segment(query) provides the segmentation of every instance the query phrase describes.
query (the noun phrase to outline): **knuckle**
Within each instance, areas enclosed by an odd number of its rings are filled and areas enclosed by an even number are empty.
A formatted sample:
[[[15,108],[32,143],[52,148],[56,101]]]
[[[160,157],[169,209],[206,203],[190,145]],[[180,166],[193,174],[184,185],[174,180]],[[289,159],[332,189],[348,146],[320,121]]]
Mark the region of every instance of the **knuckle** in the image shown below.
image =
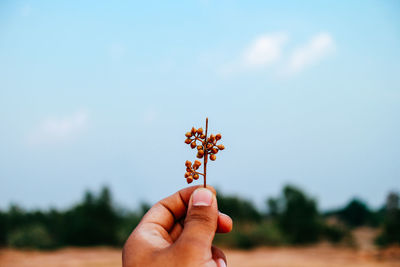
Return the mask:
[[[187,218],[188,222],[197,222],[203,224],[213,224],[214,222],[213,218],[212,218],[210,213],[206,213],[202,211],[198,210],[193,210],[189,215]]]

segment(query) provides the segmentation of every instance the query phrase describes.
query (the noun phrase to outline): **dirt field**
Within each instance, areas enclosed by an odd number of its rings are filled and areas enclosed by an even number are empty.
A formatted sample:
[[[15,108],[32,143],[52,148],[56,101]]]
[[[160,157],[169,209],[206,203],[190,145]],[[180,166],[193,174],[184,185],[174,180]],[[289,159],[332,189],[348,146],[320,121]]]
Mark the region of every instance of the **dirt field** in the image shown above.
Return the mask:
[[[230,267],[339,267],[361,266],[368,267],[376,266],[381,267],[400,267],[400,247],[393,247],[383,250],[378,250],[373,244],[373,240],[377,233],[376,229],[366,228],[360,228],[352,232],[357,249],[341,247],[334,247],[328,244],[321,244],[310,247],[287,247],[275,248],[265,247],[247,251],[224,249]],[[121,251],[118,249],[102,247],[95,247],[93,248],[66,248],[51,252],[31,251],[24,251],[8,249],[0,249],[0,267],[29,267],[73,267],[114,267],[121,266]]]
[[[286,266],[301,267],[305,266],[310,267],[323,266],[328,267],[367,266],[394,266],[400,267],[400,248],[393,248],[379,253],[376,251],[365,251],[340,248],[335,248],[328,246],[321,245],[307,248],[261,248],[249,251],[225,250],[228,260],[228,266],[235,267],[260,267],[269,266],[280,267]],[[66,248],[57,251],[49,252],[27,251],[22,251],[6,249],[0,250],[0,266],[9,267],[20,266],[39,267],[56,266],[65,267],[69,266],[86,267],[113,267],[121,266],[121,253],[119,249],[105,248]]]

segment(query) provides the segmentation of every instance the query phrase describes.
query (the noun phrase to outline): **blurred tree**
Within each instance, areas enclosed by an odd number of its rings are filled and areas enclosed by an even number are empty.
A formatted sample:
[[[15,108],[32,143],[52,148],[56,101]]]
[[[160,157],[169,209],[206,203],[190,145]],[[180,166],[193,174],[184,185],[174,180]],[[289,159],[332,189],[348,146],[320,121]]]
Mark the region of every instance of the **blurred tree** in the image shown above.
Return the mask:
[[[267,201],[268,213],[271,218],[276,218],[279,212],[278,202],[277,199],[269,198]]]
[[[339,218],[343,221],[348,225],[352,227],[356,227],[364,225],[366,225],[371,222],[372,214],[371,210],[368,207],[366,203],[359,199],[356,198],[351,200],[347,206],[338,212]]]
[[[18,247],[50,248],[66,245],[77,245],[81,246],[98,245],[122,245],[150,206],[143,202],[136,211],[116,209],[113,204],[111,192],[108,188],[103,187],[98,195],[88,191],[84,195],[82,201],[68,210],[60,211],[53,209],[46,211],[26,211],[16,205],[11,205],[8,211],[0,213],[0,245],[6,244]],[[235,196],[229,196],[218,193],[219,210],[228,214],[235,220],[235,226],[232,232],[222,238],[216,237],[216,241],[227,246],[246,248],[263,245],[297,244],[315,242],[322,236],[333,242],[339,242],[350,234],[345,224],[327,224],[321,219],[317,209],[317,203],[298,188],[291,186],[285,186],[279,197],[268,199],[266,203],[268,207],[268,216],[263,216],[256,208],[251,201]],[[393,193],[388,196],[385,208],[375,212],[370,211],[367,205],[360,200],[354,199],[342,209],[327,214],[339,217],[353,226],[362,225],[367,223],[384,221],[382,234],[376,241],[381,244],[399,243],[400,215],[398,194]]]
[[[112,245],[118,243],[116,235],[119,219],[119,218],[116,212],[113,208],[111,198],[111,194],[108,188],[104,187],[101,191],[100,195],[96,198],[91,192],[86,192],[83,203],[76,206],[72,209],[66,212],[64,221],[65,231],[63,237],[66,244],[79,245],[87,246],[91,245],[108,244]]]
[[[391,212],[399,209],[399,196],[398,194],[394,192],[390,192],[387,197],[386,204],[386,208],[388,212]]]
[[[318,214],[316,203],[313,199],[308,198],[300,189],[292,186],[286,186],[283,191],[284,195],[284,209],[279,220],[281,226],[284,231],[289,234],[289,237],[293,243],[307,243],[317,241],[320,229]]]
[[[226,196],[219,192],[218,192],[217,196],[218,206],[221,211],[231,216],[233,220],[244,221],[253,221],[258,222],[261,220],[262,216],[250,201],[240,198],[236,196]]]
[[[7,214],[1,211],[0,212],[0,246],[2,246],[6,245],[7,231]]]
[[[15,227],[28,224],[28,221],[26,217],[25,212],[22,208],[17,205],[13,204],[11,204],[8,213],[7,225],[8,231],[12,231]]]
[[[318,240],[321,230],[321,224],[316,203],[313,199],[308,198],[301,190],[293,186],[289,185],[284,187],[282,195],[276,199],[270,199],[267,201],[270,213],[276,218],[278,225],[282,231],[286,236],[288,241],[293,244],[308,243],[314,242]]]
[[[376,238],[376,243],[382,246],[385,246],[391,244],[396,244],[400,245],[400,216],[399,199],[399,195],[393,192],[388,195],[386,203],[385,216],[383,227],[381,234]]]

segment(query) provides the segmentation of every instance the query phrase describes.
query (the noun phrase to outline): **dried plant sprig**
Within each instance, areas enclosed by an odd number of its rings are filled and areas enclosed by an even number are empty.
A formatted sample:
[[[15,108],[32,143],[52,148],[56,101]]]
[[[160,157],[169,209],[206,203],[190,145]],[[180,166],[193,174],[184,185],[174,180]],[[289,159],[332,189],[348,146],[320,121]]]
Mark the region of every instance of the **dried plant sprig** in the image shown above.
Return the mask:
[[[199,178],[199,175],[202,175],[204,179],[204,187],[206,187],[206,169],[208,158],[213,161],[217,160],[216,159],[216,154],[220,151],[224,150],[226,148],[221,144],[216,143],[222,138],[221,134],[207,136],[208,126],[208,117],[206,120],[205,135],[202,128],[197,129],[193,127],[190,131],[185,134],[186,138],[185,143],[189,145],[192,149],[197,148],[197,158],[203,158],[204,173],[197,172],[197,169],[201,166],[201,162],[197,160],[192,164],[188,159],[185,163],[186,169],[185,177],[188,184]]]

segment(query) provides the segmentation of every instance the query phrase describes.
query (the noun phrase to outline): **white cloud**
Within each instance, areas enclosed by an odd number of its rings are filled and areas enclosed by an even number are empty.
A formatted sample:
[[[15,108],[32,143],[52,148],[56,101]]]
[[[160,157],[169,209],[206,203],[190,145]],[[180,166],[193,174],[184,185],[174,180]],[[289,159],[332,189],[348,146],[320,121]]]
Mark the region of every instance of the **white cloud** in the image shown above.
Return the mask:
[[[87,126],[89,117],[88,112],[84,110],[81,110],[71,115],[61,118],[52,117],[44,119],[32,133],[28,136],[28,140],[29,144],[33,145],[38,144],[52,144],[57,143],[64,142],[71,139],[75,137],[84,130]]]
[[[335,46],[334,41],[332,37],[329,33],[320,33],[311,38],[309,42],[302,46],[295,49],[290,58],[288,64],[287,68],[287,72],[292,73],[296,73],[301,71],[308,66],[316,63],[326,56],[331,52],[332,52]]]
[[[289,39],[288,34],[284,32],[260,35],[252,41],[236,60],[222,66],[218,71],[221,75],[231,75],[235,73],[250,71],[263,71],[268,67],[272,67],[272,72],[276,72],[278,76],[285,76],[300,72],[306,68],[320,61],[332,52],[335,48],[335,43],[331,34],[323,32],[315,35],[306,43],[295,48],[291,54],[285,52],[284,48]]]
[[[246,71],[251,70],[255,70],[262,69],[275,63],[280,59],[282,55],[282,51],[284,46],[289,39],[287,34],[282,32],[277,33],[273,33],[260,35],[251,42],[249,44],[244,50],[239,58],[229,63],[224,65],[219,69],[219,73],[223,75],[228,75],[233,73]]]
[[[245,51],[243,55],[243,62],[246,67],[263,67],[275,62],[280,59],[282,52],[283,45],[287,42],[288,38],[287,34],[283,33],[276,33],[274,34],[269,34],[260,36],[253,41]]]

